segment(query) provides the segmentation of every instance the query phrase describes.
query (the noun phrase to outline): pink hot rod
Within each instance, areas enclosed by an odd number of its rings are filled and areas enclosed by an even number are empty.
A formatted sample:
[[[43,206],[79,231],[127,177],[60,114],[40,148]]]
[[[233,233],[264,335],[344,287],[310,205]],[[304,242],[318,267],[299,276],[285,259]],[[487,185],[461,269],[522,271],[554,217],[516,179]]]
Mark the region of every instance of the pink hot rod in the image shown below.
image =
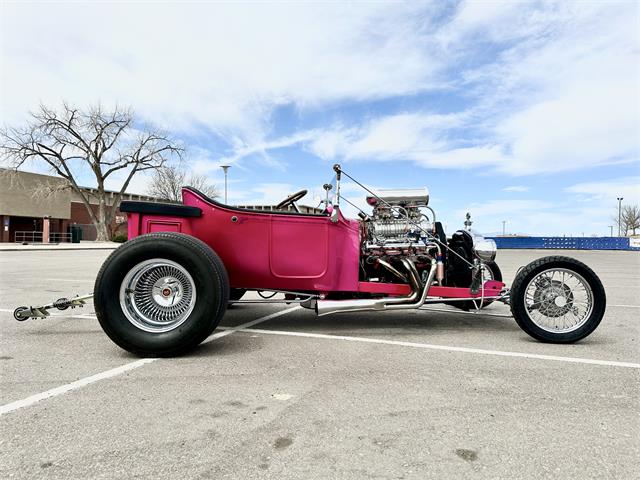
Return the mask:
[[[296,204],[307,192],[303,190],[290,196],[270,211],[241,209],[222,204],[192,188],[183,187],[183,205],[123,201],[120,209],[128,215],[128,241],[112,253],[104,263],[96,279],[93,296],[97,317],[106,334],[120,347],[141,356],[175,356],[192,349],[209,336],[218,325],[229,304],[247,302],[273,302],[279,300],[241,300],[247,291],[280,293],[285,303],[297,303],[322,315],[359,311],[382,311],[424,308],[426,304],[443,303],[465,310],[480,310],[496,300],[510,304],[512,314],[521,329],[540,341],[559,343],[575,342],[591,334],[604,316],[606,299],[603,285],[591,268],[572,258],[556,256],[541,258],[520,269],[510,289],[506,288],[496,262],[496,243],[463,229],[447,237],[430,204],[427,189],[392,190],[372,192],[336,165],[334,181],[324,185],[326,196],[314,213],[302,213]],[[346,219],[341,210],[340,180],[344,175],[367,191],[371,213],[359,212],[359,219]],[[18,320],[47,315],[47,309],[82,305],[88,296],[61,300],[42,307],[19,307],[13,314]]]

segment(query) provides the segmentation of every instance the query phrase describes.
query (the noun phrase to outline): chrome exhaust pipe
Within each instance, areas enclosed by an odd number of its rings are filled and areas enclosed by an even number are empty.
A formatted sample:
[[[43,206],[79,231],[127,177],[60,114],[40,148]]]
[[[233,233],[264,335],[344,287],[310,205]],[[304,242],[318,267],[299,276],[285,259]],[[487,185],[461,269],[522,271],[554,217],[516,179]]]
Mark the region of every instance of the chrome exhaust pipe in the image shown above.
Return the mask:
[[[318,300],[316,304],[316,311],[318,316],[322,316],[337,313],[361,311],[377,311],[411,309],[416,309],[421,307],[424,303],[426,299],[428,290],[433,282],[437,269],[435,260],[432,260],[431,267],[426,284],[423,286],[420,280],[417,270],[412,262],[407,259],[401,260],[407,270],[412,289],[411,293],[408,297],[373,299],[339,300]]]

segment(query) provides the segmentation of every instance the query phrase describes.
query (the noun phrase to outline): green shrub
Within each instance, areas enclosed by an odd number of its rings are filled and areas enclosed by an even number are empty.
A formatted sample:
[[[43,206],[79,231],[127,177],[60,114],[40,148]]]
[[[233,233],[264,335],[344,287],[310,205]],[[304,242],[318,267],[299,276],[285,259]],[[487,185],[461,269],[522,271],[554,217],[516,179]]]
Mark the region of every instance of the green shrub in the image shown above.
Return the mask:
[[[112,239],[112,241],[120,243],[123,243],[127,241],[127,235],[123,234],[116,234]]]

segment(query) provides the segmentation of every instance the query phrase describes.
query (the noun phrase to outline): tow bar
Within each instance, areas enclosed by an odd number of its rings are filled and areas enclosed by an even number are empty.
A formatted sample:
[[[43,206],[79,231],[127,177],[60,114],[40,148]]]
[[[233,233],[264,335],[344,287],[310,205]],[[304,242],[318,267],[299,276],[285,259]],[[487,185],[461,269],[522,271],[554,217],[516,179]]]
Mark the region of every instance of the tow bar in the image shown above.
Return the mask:
[[[13,315],[16,320],[21,322],[32,318],[45,318],[51,315],[48,310],[55,308],[59,310],[65,310],[69,308],[83,307],[87,301],[93,298],[93,294],[87,294],[85,295],[81,295],[71,298],[61,298],[49,304],[43,305],[44,306],[30,307],[22,306],[15,309]]]

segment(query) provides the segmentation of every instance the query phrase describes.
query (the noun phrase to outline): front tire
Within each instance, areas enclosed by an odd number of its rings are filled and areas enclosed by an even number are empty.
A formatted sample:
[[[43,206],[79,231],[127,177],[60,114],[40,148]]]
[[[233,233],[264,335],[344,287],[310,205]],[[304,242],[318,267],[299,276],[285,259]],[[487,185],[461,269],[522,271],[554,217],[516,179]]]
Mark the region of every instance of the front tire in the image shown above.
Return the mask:
[[[517,324],[528,334],[539,341],[553,343],[573,343],[586,337],[594,331],[602,320],[606,307],[606,295],[601,281],[589,267],[580,261],[565,256],[552,256],[539,259],[526,266],[517,274],[510,291],[510,303],[512,313]]]
[[[104,263],[97,277],[94,289],[94,301],[97,317],[105,333],[120,347],[139,356],[148,357],[168,357],[180,355],[193,349],[212,333],[225,313],[229,296],[229,281],[223,263],[210,247],[194,237],[177,233],[163,232],[143,235],[125,243],[112,253]]]

